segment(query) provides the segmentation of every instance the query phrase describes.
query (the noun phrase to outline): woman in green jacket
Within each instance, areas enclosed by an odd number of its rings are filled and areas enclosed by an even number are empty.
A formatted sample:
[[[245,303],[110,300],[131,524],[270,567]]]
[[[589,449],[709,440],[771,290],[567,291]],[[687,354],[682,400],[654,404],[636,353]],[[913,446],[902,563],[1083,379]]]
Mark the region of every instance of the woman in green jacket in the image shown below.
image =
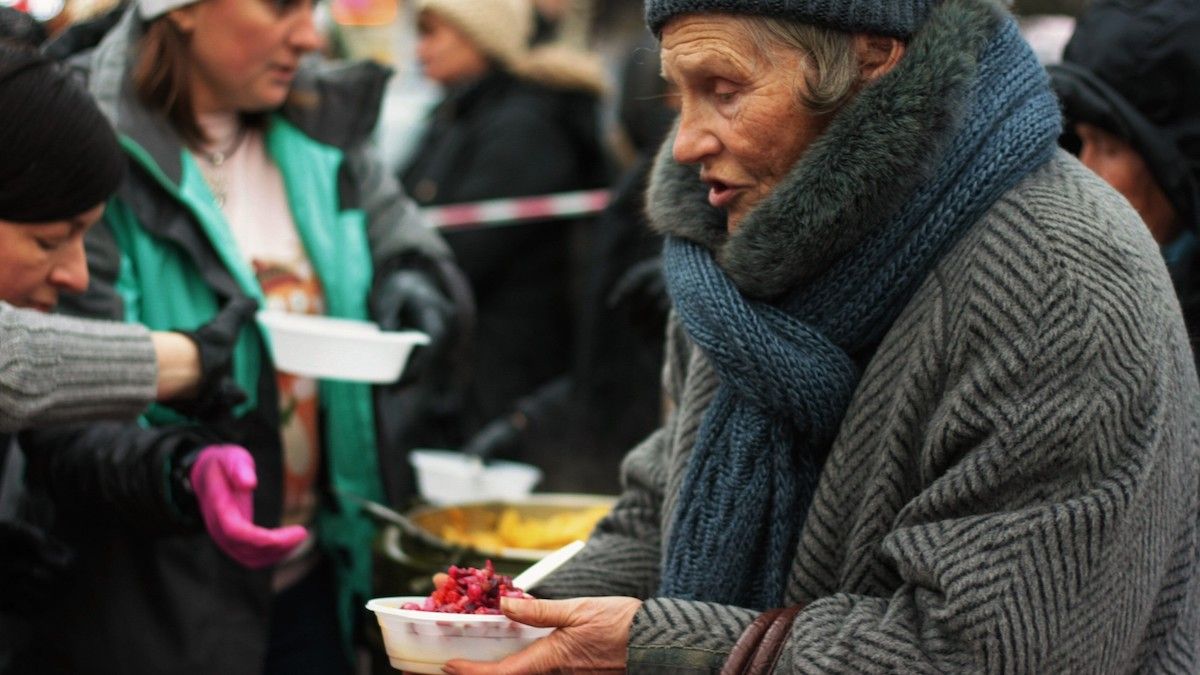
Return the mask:
[[[266,307],[418,328],[439,342],[454,314],[453,294],[458,275],[442,243],[366,151],[387,72],[371,64],[321,69],[301,67],[301,57],[319,46],[310,0],[145,0],[135,4],[93,52],[75,58],[95,98],[117,130],[128,159],[128,175],[88,240],[92,285],[73,309],[89,315],[138,321],[152,328],[201,325],[232,297],[250,296]],[[78,549],[80,574],[64,590],[70,598],[42,635],[39,666],[43,672],[199,673],[350,672],[352,635],[370,589],[372,524],[346,495],[384,499],[378,451],[389,443],[378,435],[373,392],[366,384],[309,380],[275,372],[258,329],[240,331],[232,371],[248,399],[231,419],[203,425],[165,409],[152,408],[138,425],[109,424],[30,435],[32,481],[57,501],[57,533]],[[204,536],[199,520],[210,517],[201,494],[215,479],[238,487],[257,525],[309,533],[282,561],[235,559]],[[213,468],[196,463],[197,450],[215,442],[243,446]],[[133,470],[147,454],[165,457],[171,471],[155,476]],[[99,471],[85,471],[72,460],[82,453],[103,453],[110,459]],[[142,498],[144,483],[155,483],[155,501]]]

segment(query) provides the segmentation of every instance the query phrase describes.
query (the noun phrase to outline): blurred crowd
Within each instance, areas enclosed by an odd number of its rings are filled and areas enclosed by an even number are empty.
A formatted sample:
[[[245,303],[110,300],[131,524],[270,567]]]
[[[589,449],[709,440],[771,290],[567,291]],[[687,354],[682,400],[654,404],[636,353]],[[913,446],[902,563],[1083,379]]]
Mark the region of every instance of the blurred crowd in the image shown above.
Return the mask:
[[[705,195],[679,187],[670,157],[687,164],[688,97],[663,64],[659,42],[678,15],[755,3],[648,2],[661,19],[647,30],[640,0],[68,0],[55,4],[0,1],[0,326],[0,673],[386,673],[379,645],[364,636],[377,524],[360,506],[363,499],[405,510],[422,503],[408,453],[421,448],[449,448],[481,461],[512,460],[541,468],[540,491],[624,495],[602,538],[546,595],[601,595],[589,574],[623,563],[613,541],[627,534],[648,566],[665,566],[660,594],[764,610],[788,599],[759,587],[711,599],[696,588],[717,583],[684,560],[685,542],[709,542],[716,523],[779,522],[779,513],[700,509],[751,484],[755,453],[786,444],[771,421],[742,415],[746,389],[799,372],[786,351],[811,339],[804,331],[782,337],[784,357],[746,361],[727,354],[756,344],[764,329],[702,318],[756,283],[706,295],[680,247],[665,264],[664,240],[719,241],[680,193],[717,206],[727,185],[708,179]],[[1191,346],[1200,338],[1200,10],[1194,0],[1017,3],[1019,33],[1062,116],[1062,132],[1042,130],[1131,204],[1157,247]],[[386,330],[416,329],[428,335],[397,382],[381,384],[315,379],[278,371],[253,316],[261,309],[371,321]],[[588,212],[491,219],[438,229],[429,218],[440,207],[603,190],[603,207]],[[778,460],[802,477],[785,488],[811,500],[837,425],[813,411],[795,426],[797,448],[828,432],[818,459]],[[687,439],[749,461],[734,477],[645,460]],[[741,255],[714,245],[717,264],[793,284],[824,263],[800,256],[784,271],[747,263],[788,247],[768,239]],[[735,625],[742,615],[656,607],[644,622]],[[882,328],[842,354],[850,380],[866,377]],[[685,514],[666,531],[621,530],[630,512],[658,517],[682,504]],[[1195,387],[1192,362],[1160,367],[1142,386]],[[798,546],[798,528],[763,535],[779,576],[793,561],[772,536]],[[702,386],[682,376],[703,359],[730,360]],[[785,297],[779,287],[769,322],[822,299]],[[1032,148],[1035,141],[990,118],[995,135]],[[1194,438],[1165,416],[1173,442],[1195,454]],[[1115,270],[1152,264],[1103,252]],[[765,398],[788,402],[794,388],[762,386]],[[876,281],[884,287],[933,268],[929,265]],[[883,27],[901,46],[914,28]],[[764,135],[745,146],[773,158]],[[642,579],[605,595],[637,595]],[[926,411],[875,411],[871,415],[922,416]],[[746,547],[745,566],[765,564]],[[1015,160],[997,150],[995,167]]]

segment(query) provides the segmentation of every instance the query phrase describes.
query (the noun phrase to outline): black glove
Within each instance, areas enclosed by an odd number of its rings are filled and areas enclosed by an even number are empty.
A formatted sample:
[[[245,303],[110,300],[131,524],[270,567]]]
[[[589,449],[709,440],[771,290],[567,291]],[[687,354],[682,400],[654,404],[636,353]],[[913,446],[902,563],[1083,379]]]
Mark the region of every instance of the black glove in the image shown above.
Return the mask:
[[[377,282],[374,288],[371,304],[374,317],[382,329],[390,330],[415,329],[428,335],[430,341],[427,346],[418,347],[411,356],[402,381],[406,382],[418,376],[448,343],[455,312],[454,304],[445,296],[428,274],[414,269],[401,269],[392,272]]]
[[[58,585],[58,580],[68,567],[72,556],[69,550],[65,545],[39,529],[22,521],[0,521],[0,580],[0,610],[26,616],[36,613],[46,608],[47,600]]]
[[[463,445],[461,452],[465,455],[478,457],[484,459],[506,452],[514,448],[520,443],[523,432],[527,426],[527,420],[523,414],[518,411],[495,419],[484,427]]]
[[[258,301],[246,296],[237,296],[232,299],[207,323],[192,331],[179,331],[195,343],[199,352],[201,368],[201,379],[198,391],[194,397],[184,400],[170,401],[168,405],[183,414],[205,422],[214,422],[231,418],[233,409],[247,399],[246,394],[237,384],[232,374],[232,359],[238,336],[243,328],[254,316],[258,308]]]

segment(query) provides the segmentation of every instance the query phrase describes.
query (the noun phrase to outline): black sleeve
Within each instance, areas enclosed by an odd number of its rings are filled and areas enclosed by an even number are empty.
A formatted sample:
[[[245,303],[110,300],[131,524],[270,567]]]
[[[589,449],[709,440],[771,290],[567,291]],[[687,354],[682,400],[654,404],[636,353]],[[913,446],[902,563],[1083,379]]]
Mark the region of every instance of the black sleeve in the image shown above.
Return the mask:
[[[578,175],[573,145],[569,136],[553,117],[539,114],[535,109],[515,107],[507,109],[481,126],[475,137],[478,144],[464,159],[466,163],[459,174],[461,180],[453,189],[455,201],[468,202],[504,197],[543,195],[577,187]]]
[[[144,428],[130,423],[105,422],[85,426],[24,432],[18,439],[28,458],[27,479],[31,488],[44,491],[61,510],[84,522],[115,522],[162,533],[198,527],[194,498],[188,491],[180,495],[180,484],[172,471],[180,461],[198,449],[218,440],[199,427]]]

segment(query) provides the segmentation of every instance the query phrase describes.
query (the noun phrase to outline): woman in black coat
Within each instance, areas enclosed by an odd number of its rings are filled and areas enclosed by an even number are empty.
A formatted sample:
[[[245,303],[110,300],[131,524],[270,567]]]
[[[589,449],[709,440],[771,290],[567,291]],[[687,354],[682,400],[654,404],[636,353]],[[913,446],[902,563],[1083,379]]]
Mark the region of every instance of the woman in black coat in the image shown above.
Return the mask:
[[[423,0],[417,4],[420,39],[416,52],[426,76],[444,86],[447,96],[431,115],[428,130],[400,178],[409,194],[426,206],[545,194],[606,186],[609,178],[607,156],[599,134],[598,102],[603,88],[599,69],[584,56],[549,47],[530,51],[528,44],[533,28],[533,10],[528,2],[441,0]],[[461,387],[448,383],[427,385],[423,411],[410,437],[414,443],[455,446],[484,422],[510,408],[514,400],[568,371],[573,330],[572,228],[561,220],[537,223],[445,232],[445,238],[472,285],[479,309],[466,372],[457,372]]]

